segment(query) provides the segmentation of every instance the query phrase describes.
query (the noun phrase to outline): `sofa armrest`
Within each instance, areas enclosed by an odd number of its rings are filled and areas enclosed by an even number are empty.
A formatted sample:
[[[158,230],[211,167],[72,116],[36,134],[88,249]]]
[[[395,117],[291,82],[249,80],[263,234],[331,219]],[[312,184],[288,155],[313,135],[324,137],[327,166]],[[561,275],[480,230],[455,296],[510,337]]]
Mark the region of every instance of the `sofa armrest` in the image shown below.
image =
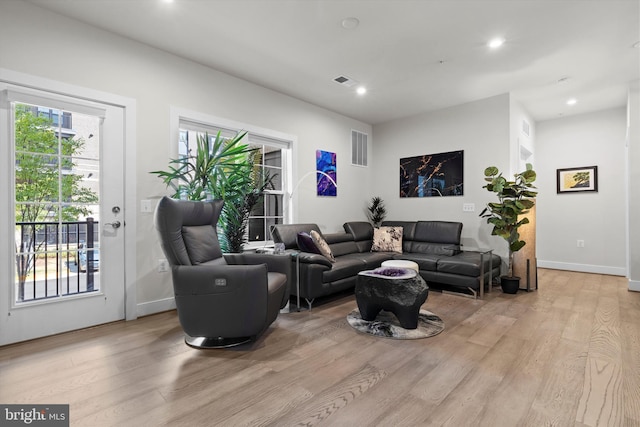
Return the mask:
[[[326,266],[330,268],[332,267],[333,263],[323,255],[310,253],[306,252],[298,252],[295,256],[297,257],[300,263],[311,264],[320,264]]]
[[[269,272],[277,272],[285,274],[288,274],[290,270],[290,261],[289,257],[283,255],[248,253],[231,253],[223,255],[228,264],[233,265],[249,265],[266,264]]]
[[[247,292],[246,288],[251,288],[250,293],[265,305],[267,300],[267,267],[263,265],[248,266],[224,265],[200,265],[196,266],[172,266],[172,272],[175,296],[185,295],[226,294],[236,292]]]

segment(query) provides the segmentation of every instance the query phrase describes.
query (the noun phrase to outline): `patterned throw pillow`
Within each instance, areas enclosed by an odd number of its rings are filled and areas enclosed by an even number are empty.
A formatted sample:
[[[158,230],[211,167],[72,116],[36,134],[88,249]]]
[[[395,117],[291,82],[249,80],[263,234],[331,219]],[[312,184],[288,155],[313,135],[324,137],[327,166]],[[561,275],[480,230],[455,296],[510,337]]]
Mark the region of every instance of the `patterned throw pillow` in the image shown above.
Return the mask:
[[[316,246],[320,251],[320,253],[332,262],[336,261],[328,244],[324,238],[316,231],[312,230],[310,234]]]
[[[389,226],[385,227],[374,228],[373,244],[371,250],[373,252],[393,252],[402,253],[402,249],[403,227]]]

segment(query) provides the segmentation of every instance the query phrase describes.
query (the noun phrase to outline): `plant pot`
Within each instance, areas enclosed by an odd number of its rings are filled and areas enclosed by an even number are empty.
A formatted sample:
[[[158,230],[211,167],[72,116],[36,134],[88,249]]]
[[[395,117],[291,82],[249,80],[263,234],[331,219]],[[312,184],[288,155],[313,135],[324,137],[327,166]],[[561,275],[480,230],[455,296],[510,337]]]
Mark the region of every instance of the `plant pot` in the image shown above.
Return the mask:
[[[519,288],[520,277],[515,277],[501,276],[500,281],[503,292],[509,294],[516,294]]]

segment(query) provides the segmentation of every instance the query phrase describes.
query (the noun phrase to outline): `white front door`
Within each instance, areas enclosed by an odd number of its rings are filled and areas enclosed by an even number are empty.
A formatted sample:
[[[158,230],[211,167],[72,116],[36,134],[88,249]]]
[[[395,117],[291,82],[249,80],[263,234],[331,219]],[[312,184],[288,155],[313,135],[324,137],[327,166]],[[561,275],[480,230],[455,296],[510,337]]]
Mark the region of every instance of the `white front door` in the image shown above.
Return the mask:
[[[31,339],[123,319],[125,315],[124,234],[124,108],[5,84],[0,84],[0,167],[2,171],[2,183],[0,225],[0,345]]]

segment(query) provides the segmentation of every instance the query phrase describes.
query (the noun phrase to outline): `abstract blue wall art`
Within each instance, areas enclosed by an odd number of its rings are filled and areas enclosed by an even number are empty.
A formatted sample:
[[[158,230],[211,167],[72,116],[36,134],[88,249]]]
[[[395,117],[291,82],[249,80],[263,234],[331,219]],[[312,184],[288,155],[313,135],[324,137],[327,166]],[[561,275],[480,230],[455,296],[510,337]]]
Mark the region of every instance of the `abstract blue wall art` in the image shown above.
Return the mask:
[[[336,153],[329,152],[320,150],[316,150],[316,154],[317,186],[317,196],[337,196],[337,187],[336,189],[337,178]],[[327,175],[331,178],[330,180]]]
[[[405,158],[400,158],[400,197],[428,197],[463,196],[464,150]]]

